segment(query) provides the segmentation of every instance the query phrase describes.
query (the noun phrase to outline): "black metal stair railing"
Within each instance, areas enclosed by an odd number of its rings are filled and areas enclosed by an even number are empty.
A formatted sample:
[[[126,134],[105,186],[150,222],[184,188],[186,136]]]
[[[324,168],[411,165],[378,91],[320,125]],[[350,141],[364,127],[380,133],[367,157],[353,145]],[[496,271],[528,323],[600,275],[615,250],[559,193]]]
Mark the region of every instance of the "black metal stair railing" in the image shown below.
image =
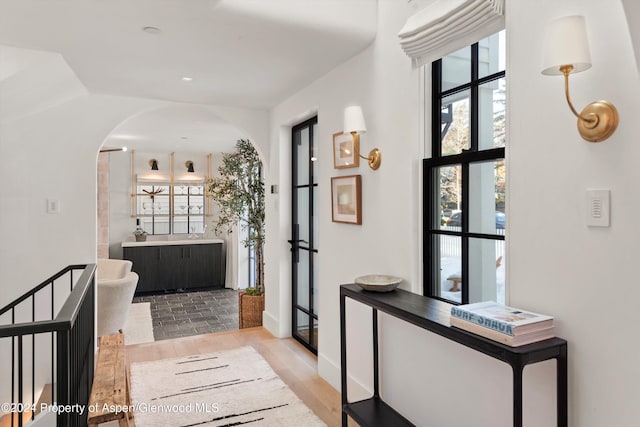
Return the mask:
[[[3,412],[10,412],[12,427],[22,427],[25,421],[33,420],[40,408],[36,408],[36,389],[44,386],[46,382],[36,384],[36,376],[42,371],[49,371],[45,376],[52,385],[52,404],[49,409],[57,414],[57,426],[81,427],[86,425],[87,413],[86,406],[88,402],[93,379],[95,339],[94,317],[95,309],[95,264],[68,266],[0,310],[0,318],[11,316],[10,324],[0,325],[0,345],[10,341],[11,351],[11,364],[0,364],[0,369],[11,370],[10,392],[12,401],[7,405],[3,405]],[[61,308],[56,314],[56,294],[66,296]],[[16,317],[23,317],[30,311],[31,321],[16,323]],[[71,410],[57,412],[56,408],[66,408]],[[43,339],[47,335],[51,335],[49,340]]]

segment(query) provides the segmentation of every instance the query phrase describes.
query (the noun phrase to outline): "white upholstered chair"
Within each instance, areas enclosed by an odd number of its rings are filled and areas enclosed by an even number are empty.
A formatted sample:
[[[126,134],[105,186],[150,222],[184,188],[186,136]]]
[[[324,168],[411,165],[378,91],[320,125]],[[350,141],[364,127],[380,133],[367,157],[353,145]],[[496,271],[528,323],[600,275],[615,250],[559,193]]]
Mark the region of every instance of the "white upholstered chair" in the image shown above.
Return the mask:
[[[97,288],[98,336],[106,335],[116,333],[123,328],[127,319],[129,311],[138,281],[138,275],[131,271],[132,265],[131,261],[114,259],[98,259],[97,268]]]

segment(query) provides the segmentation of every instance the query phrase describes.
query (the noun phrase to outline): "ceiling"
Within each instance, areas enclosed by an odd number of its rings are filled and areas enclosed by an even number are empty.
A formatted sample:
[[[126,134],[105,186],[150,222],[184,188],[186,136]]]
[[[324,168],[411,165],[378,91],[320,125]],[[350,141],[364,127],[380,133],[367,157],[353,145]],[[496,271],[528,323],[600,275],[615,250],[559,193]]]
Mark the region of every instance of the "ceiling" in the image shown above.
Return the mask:
[[[246,137],[239,129],[220,119],[205,108],[195,105],[174,105],[147,112],[124,122],[113,131],[103,147],[118,147],[125,146],[141,152],[228,152],[232,151],[237,140]]]
[[[182,103],[269,109],[367,47],[375,37],[377,0],[0,0],[0,45],[60,53],[89,92],[166,100]],[[191,120],[184,113],[192,110],[186,108],[138,116],[126,124],[125,130],[131,141],[142,141],[146,144],[164,135],[191,137],[185,132],[192,130],[192,149],[197,146],[199,136],[214,131],[230,132],[222,123],[213,123],[209,130],[206,122],[216,119],[210,115],[206,118],[198,114]],[[143,31],[143,27],[156,27],[160,32]]]

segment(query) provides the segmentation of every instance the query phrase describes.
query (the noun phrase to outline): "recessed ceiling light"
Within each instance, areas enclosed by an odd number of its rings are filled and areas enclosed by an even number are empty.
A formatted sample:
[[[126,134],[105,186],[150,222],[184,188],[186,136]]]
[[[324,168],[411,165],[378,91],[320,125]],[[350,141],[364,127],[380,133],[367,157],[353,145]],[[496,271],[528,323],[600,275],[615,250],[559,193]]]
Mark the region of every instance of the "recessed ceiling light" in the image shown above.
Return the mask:
[[[182,77],[182,80],[186,82],[189,82],[193,80],[193,78],[189,77]]]
[[[158,27],[150,26],[146,26],[142,28],[143,31],[149,34],[160,34],[161,32],[161,31]]]

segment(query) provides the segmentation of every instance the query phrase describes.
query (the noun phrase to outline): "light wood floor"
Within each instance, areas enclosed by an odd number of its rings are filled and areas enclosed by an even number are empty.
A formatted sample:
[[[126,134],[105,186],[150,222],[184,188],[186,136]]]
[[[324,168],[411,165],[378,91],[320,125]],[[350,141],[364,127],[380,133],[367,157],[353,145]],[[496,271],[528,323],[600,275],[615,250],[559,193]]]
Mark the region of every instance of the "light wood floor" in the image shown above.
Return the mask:
[[[292,338],[280,339],[273,337],[265,328],[250,328],[240,330],[166,340],[150,343],[126,346],[128,364],[207,353],[250,345],[261,354],[280,377],[312,411],[330,427],[341,426],[340,393],[317,375],[317,358]]]

